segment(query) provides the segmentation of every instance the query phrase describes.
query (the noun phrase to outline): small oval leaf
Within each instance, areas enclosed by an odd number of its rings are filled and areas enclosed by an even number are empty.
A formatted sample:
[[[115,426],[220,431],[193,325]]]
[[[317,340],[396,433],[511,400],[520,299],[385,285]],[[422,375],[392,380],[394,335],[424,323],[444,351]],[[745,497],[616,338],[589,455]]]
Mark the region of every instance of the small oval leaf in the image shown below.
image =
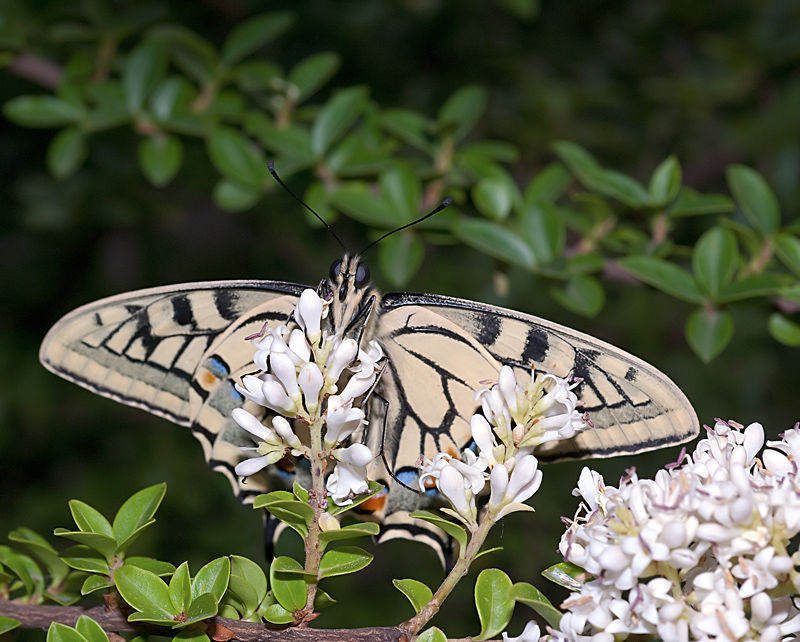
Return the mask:
[[[475,600],[481,624],[481,633],[475,640],[486,640],[504,631],[510,621],[514,606],[514,601],[508,596],[513,583],[506,573],[498,569],[485,569],[479,574],[475,587]]]
[[[731,313],[725,310],[709,310],[702,308],[692,313],[687,321],[686,328],[686,338],[695,353],[706,363],[712,361],[728,344],[734,333],[734,323]]]

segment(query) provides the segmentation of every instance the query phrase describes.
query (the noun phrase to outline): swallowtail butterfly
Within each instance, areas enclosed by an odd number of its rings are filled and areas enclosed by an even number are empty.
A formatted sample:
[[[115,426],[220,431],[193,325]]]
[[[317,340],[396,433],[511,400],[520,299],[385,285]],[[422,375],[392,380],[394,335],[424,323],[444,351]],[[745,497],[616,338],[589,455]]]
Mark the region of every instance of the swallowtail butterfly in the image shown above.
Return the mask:
[[[387,461],[397,478],[412,481],[420,453],[430,456],[437,451],[458,453],[470,439],[469,418],[479,405],[473,398],[483,381],[496,379],[501,363],[529,373],[531,367],[563,377],[571,373],[584,380],[577,392],[595,427],[567,441],[543,444],[535,454],[546,461],[631,454],[678,444],[695,437],[699,430],[698,420],[686,397],[670,379],[649,364],[593,337],[530,315],[467,300],[431,294],[391,293],[383,295],[372,285],[366,265],[356,256],[345,256],[333,265],[325,286],[334,294],[328,321],[333,333],[358,316],[364,328],[362,340],[378,339],[389,361],[377,389],[388,404],[371,402],[368,440],[383,442]],[[279,281],[244,280],[193,283],[148,289],[109,297],[66,314],[47,334],[39,358],[49,370],[96,393],[147,411],[189,428],[202,445],[208,465],[228,476],[239,499],[246,502],[265,490],[286,486],[287,471],[275,464],[243,484],[233,470],[242,457],[240,447],[252,442],[231,418],[231,410],[246,403],[233,384],[253,371],[253,346],[244,338],[259,332],[264,324],[285,324],[305,286]],[[383,522],[382,538],[417,537],[439,546],[429,530],[410,525],[406,513],[420,506],[420,496],[394,483],[383,469],[381,482],[388,484],[388,492],[370,507]]]

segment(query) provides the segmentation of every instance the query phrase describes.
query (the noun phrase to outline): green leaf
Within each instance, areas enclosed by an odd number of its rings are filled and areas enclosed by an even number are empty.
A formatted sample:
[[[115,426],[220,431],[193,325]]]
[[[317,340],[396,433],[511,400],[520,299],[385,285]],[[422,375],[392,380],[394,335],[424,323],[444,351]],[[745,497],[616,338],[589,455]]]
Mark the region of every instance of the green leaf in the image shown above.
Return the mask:
[[[206,40],[188,28],[177,25],[159,25],[149,31],[150,38],[157,38],[171,45],[176,66],[199,83],[204,84],[212,79],[216,71],[217,64],[215,48]]]
[[[430,588],[423,583],[413,579],[395,579],[392,584],[408,598],[417,615],[421,610],[432,598],[433,594]]]
[[[74,123],[82,119],[85,113],[82,107],[53,96],[43,95],[35,96],[20,96],[5,103],[3,107],[3,113],[8,119],[17,124],[28,127],[45,128],[51,128],[60,127]]]
[[[352,524],[336,530],[321,532],[319,538],[323,547],[332,541],[338,541],[346,539],[350,539],[367,536],[374,536],[378,535],[380,528],[378,524],[369,522]]]
[[[98,533],[109,537],[113,537],[113,532],[111,524],[108,521],[100,512],[87,504],[79,500],[71,500],[69,503],[70,510],[73,518],[80,531],[90,533]]]
[[[222,557],[214,560],[202,567],[192,581],[192,600],[196,599],[198,596],[209,593],[216,597],[217,603],[221,599],[227,588],[230,575],[230,560],[226,557]]]
[[[788,285],[795,280],[789,275],[761,274],[754,274],[739,280],[735,281],[726,287],[720,294],[717,300],[721,303],[728,303],[749,298],[764,297],[774,295],[779,293]]]
[[[416,218],[419,210],[422,188],[421,183],[412,166],[405,162],[397,162],[392,164],[380,173],[379,180],[381,194],[390,210],[393,214],[395,223],[400,224],[409,222]]]
[[[177,136],[159,134],[143,139],[139,146],[138,154],[140,167],[148,181],[156,187],[161,187],[169,183],[175,176],[180,168],[183,158],[183,146],[181,141]]]
[[[128,616],[128,622],[144,622],[161,626],[173,627],[180,626],[179,620],[176,620],[175,616],[166,616],[162,611],[148,610],[147,611],[135,612]]]
[[[436,526],[442,530],[458,542],[461,552],[465,550],[467,543],[467,532],[459,525],[449,521],[438,515],[425,511],[415,511],[409,514],[409,518],[420,519]]]
[[[571,311],[589,318],[595,317],[603,307],[605,300],[605,292],[599,281],[595,277],[584,275],[574,275],[569,278],[565,285],[564,289],[550,289],[551,296],[561,305]]]
[[[546,201],[526,207],[520,215],[522,234],[535,255],[537,264],[543,266],[551,263],[556,259],[562,257],[566,241],[566,229],[564,218],[557,207]]]
[[[509,592],[509,597],[515,601],[525,604],[533,609],[546,620],[551,627],[558,630],[560,621],[563,614],[556,608],[551,603],[537,588],[528,583],[521,582],[513,585]]]
[[[476,560],[486,555],[493,554],[491,553],[502,551],[504,547],[492,547],[492,548],[481,550],[472,560]],[[527,505],[519,503],[513,503],[508,506],[524,506],[532,511],[533,511],[532,507],[528,507]]]
[[[711,361],[726,347],[733,335],[734,329],[734,323],[731,313],[725,310],[711,310],[700,308],[690,315],[686,325],[686,339],[696,354],[707,364]]]
[[[486,640],[504,631],[510,621],[514,606],[514,601],[509,598],[509,592],[512,586],[512,581],[504,572],[498,569],[485,569],[479,574],[475,587],[475,600],[481,624],[481,633],[475,640]]]
[[[81,595],[87,595],[95,591],[105,589],[114,586],[114,582],[105,575],[98,575],[92,574],[87,577],[83,583],[81,589]]]
[[[109,565],[106,557],[97,551],[85,545],[75,545],[61,552],[61,559],[70,567],[77,570],[95,573],[110,574]]]
[[[186,78],[181,76],[170,76],[161,81],[151,94],[149,102],[150,110],[158,121],[168,121],[179,111],[188,109],[196,95],[196,91]]]
[[[587,188],[618,200],[633,208],[642,207],[650,203],[650,195],[644,187],[634,179],[618,172],[601,168],[589,153],[577,144],[565,141],[558,141],[552,145],[554,151],[559,157]]]
[[[335,191],[331,196],[331,203],[338,209],[357,221],[385,229],[394,227],[394,217],[382,198],[376,195],[365,182],[352,182],[345,185]]]
[[[600,168],[591,154],[582,147],[574,143],[567,141],[557,141],[552,144],[552,149],[574,174],[582,179]]]
[[[174,566],[170,563],[146,557],[138,556],[129,556],[125,558],[125,565],[131,565],[148,570],[160,576],[168,576],[173,574],[176,570]]]
[[[220,60],[223,65],[231,66],[243,58],[253,53],[268,43],[291,26],[293,19],[291,14],[287,12],[270,12],[253,17],[237,25],[226,38],[221,51]]]
[[[339,548],[327,551],[323,555],[320,562],[319,579],[335,576],[353,573],[358,571],[370,564],[374,556],[366,551],[357,547],[348,546],[344,546]]]
[[[297,561],[287,557],[276,557],[270,567],[270,584],[274,596],[281,606],[291,613],[303,609],[307,599],[307,584],[304,578],[305,572],[302,566]],[[293,572],[287,572],[290,568]]]
[[[528,185],[526,189],[524,198],[526,206],[529,207],[544,202],[549,203],[554,203],[558,198],[562,196],[573,180],[573,177],[563,164],[555,162],[548,165],[540,171]]]
[[[134,494],[121,506],[116,515],[112,526],[114,538],[120,543],[126,540],[137,530],[146,524],[150,523],[166,492],[166,483],[161,483],[144,489]]]
[[[289,73],[287,80],[298,89],[298,101],[302,101],[312,95],[334,76],[341,65],[341,59],[338,54],[331,52],[323,52],[311,56],[298,63]]]
[[[274,624],[290,624],[294,623],[294,619],[293,612],[286,609],[279,604],[273,604],[268,607],[264,613],[264,619]]]
[[[400,232],[385,239],[378,245],[378,261],[382,273],[393,287],[399,288],[407,284],[416,273],[421,265],[424,257],[424,244],[411,232]]]
[[[768,329],[773,338],[783,344],[792,347],[800,347],[800,325],[790,319],[781,313],[775,312],[769,317],[768,324]]]
[[[735,204],[729,197],[719,194],[700,194],[694,190],[688,187],[682,187],[679,192],[676,198],[667,210],[670,217],[680,217],[730,212],[735,210]]]
[[[534,253],[528,244],[516,234],[494,222],[480,219],[460,219],[453,227],[453,234],[468,245],[492,257],[530,269],[534,268],[536,264]]]
[[[468,85],[458,90],[450,96],[441,108],[438,115],[437,122],[438,129],[446,134],[451,134],[456,141],[462,139],[475,125],[480,119],[485,111],[487,100],[487,90],[479,85]]]
[[[680,164],[675,156],[671,155],[660,164],[652,174],[648,189],[653,205],[660,207],[665,207],[671,203],[677,196],[681,188],[682,174]]]
[[[47,633],[46,642],[87,642],[83,635],[74,629],[58,622],[52,622]]]
[[[317,157],[321,157],[329,151],[333,144],[342,138],[359,117],[367,104],[368,96],[368,90],[363,87],[351,87],[338,92],[321,108],[312,126],[311,133],[311,151]]]
[[[696,281],[711,297],[715,301],[722,290],[730,284],[737,270],[739,257],[738,246],[734,233],[728,229],[715,226],[702,235],[696,244],[693,253],[693,270]]]
[[[576,592],[581,590],[582,581],[575,579],[582,575],[586,575],[586,571],[582,568],[569,562],[563,562],[550,567],[541,573],[543,576],[553,582],[566,588],[571,591]]]
[[[74,174],[86,158],[87,150],[85,137],[81,130],[76,127],[67,127],[57,134],[50,143],[47,152],[47,165],[51,174],[58,179],[65,179]]]
[[[239,131],[232,128],[220,127],[212,132],[207,143],[209,155],[216,168],[224,175],[234,181],[250,187],[261,188],[264,184],[268,172],[263,155],[254,144],[242,135]]]
[[[69,572],[69,567],[64,561],[60,559],[56,550],[44,538],[34,531],[25,527],[20,527],[10,532],[8,535],[9,540],[23,545],[46,567],[49,575],[51,585],[58,585],[64,580]]]
[[[181,623],[181,626],[187,626],[195,622],[213,617],[217,614],[220,598],[213,594],[209,593],[204,593],[193,599],[187,612],[187,618],[185,622]]]
[[[338,602],[334,599],[324,591],[318,588],[316,594],[315,598],[314,605],[315,610],[320,610],[328,607]]]
[[[404,109],[387,109],[380,114],[381,125],[391,134],[414,148],[424,151],[431,149],[428,133],[432,127],[431,121],[423,115],[413,111]]]
[[[150,39],[139,45],[130,53],[125,62],[121,80],[127,108],[133,115],[141,111],[147,98],[166,74],[168,61],[167,50],[162,41]]]
[[[306,503],[295,500],[281,500],[268,503],[263,505],[271,514],[292,527],[303,536],[308,535],[308,527],[314,518],[313,509]]]
[[[117,549],[117,542],[111,537],[95,533],[76,531],[68,531],[65,529],[55,529],[54,534],[60,537],[64,537],[85,545],[97,551],[105,557],[106,561],[110,564],[114,554]]]
[[[685,270],[669,262],[651,257],[643,256],[622,257],[617,262],[622,268],[640,280],[669,294],[682,300],[699,304],[703,302],[704,298],[692,276]]]
[[[89,617],[85,615],[81,615],[78,620],[75,626],[75,630],[79,632],[88,642],[108,642],[108,636],[99,624]]]
[[[194,629],[183,630],[176,634],[173,639],[177,642],[211,642],[207,634],[203,632],[201,628]],[[130,642],[136,642],[135,640]]]
[[[215,203],[223,210],[234,212],[243,211],[255,205],[262,198],[262,192],[259,188],[243,185],[233,180],[223,178],[215,184],[212,195]]]
[[[230,559],[231,564],[229,589],[242,599],[243,603],[251,613],[257,609],[266,596],[268,588],[267,578],[260,566],[251,560],[242,556],[232,555]],[[248,597],[251,595],[250,590],[254,599],[246,599],[243,593],[247,593]]]
[[[179,613],[186,612],[192,601],[192,585],[188,566],[188,562],[183,562],[176,570],[172,577],[168,586],[171,602],[174,607]]]
[[[482,178],[472,188],[472,199],[479,211],[487,218],[499,221],[506,219],[510,213],[513,203],[514,195],[506,181],[498,178]]]
[[[774,193],[762,176],[751,168],[741,165],[730,165],[726,173],[729,186],[739,206],[752,226],[765,235],[771,235],[778,231],[780,224],[780,211],[777,199]]]
[[[448,638],[438,627],[434,626],[424,631],[416,638],[416,642],[447,642]]]
[[[775,249],[778,256],[783,263],[796,275],[800,278],[800,238],[792,234],[784,233],[779,233],[776,237]]]
[[[4,616],[0,616],[0,635],[8,632],[20,626],[21,622],[15,619],[8,617]]]
[[[134,566],[126,565],[114,571],[114,581],[118,591],[126,602],[136,610],[152,615],[156,615],[159,621],[172,621],[175,615],[179,615],[181,611],[175,608],[172,602],[169,589],[166,583],[154,573]]]

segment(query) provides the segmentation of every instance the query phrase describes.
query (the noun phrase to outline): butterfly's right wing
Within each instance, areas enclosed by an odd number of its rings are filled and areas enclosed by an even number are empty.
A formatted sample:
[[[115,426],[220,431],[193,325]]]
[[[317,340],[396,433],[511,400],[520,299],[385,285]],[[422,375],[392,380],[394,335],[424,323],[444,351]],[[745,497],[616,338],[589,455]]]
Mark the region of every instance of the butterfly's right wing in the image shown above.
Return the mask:
[[[202,444],[206,458],[213,467],[226,473],[237,491],[242,492],[232,471],[241,456],[232,443],[241,443],[241,431],[229,430],[230,409],[245,402],[232,387],[236,376],[256,369],[252,362],[254,348],[244,337],[258,331],[266,320],[274,325],[286,321],[304,287],[290,283],[252,280],[193,283],[148,289],[114,296],[86,305],[66,315],[50,329],[40,349],[40,359],[49,370],[98,394],[148,411],[180,425],[189,426]]]

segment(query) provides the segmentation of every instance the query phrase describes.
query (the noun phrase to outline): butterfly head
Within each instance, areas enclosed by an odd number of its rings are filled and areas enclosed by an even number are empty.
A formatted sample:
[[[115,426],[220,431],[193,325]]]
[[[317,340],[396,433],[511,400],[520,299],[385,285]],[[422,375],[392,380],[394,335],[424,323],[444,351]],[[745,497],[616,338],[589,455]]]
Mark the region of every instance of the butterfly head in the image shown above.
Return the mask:
[[[330,301],[329,323],[333,332],[342,332],[346,335],[356,335],[359,339],[366,329],[369,334],[369,327],[374,317],[372,313],[380,301],[380,294],[371,281],[369,268],[361,260],[360,256],[344,254],[342,258],[333,262],[330,268],[329,277],[319,285],[319,294],[324,299]]]

